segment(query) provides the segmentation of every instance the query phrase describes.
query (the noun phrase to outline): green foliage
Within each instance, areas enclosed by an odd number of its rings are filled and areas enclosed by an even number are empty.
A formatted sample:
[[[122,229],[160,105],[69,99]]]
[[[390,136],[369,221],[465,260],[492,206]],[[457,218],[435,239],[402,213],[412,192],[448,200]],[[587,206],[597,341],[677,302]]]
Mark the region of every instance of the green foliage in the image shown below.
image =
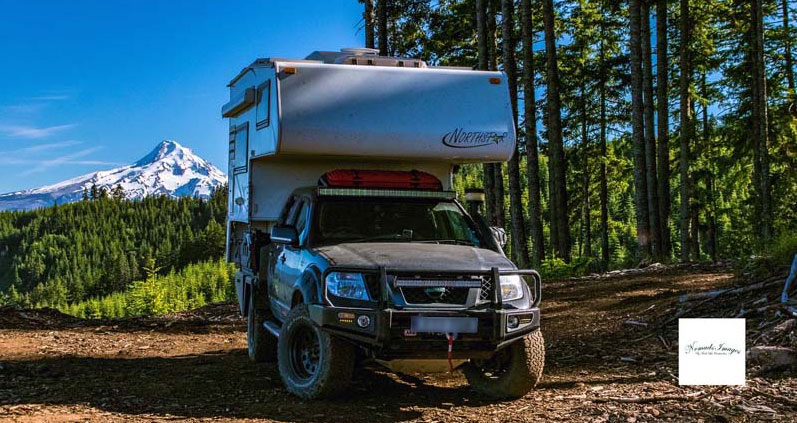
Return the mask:
[[[84,318],[118,318],[134,316],[152,316],[184,311],[215,303],[227,302],[233,300],[234,294],[232,281],[235,270],[233,265],[220,260],[211,261],[189,265],[179,272],[172,271],[166,275],[153,274],[145,280],[133,282],[127,290],[70,304],[59,304],[55,306],[65,313]]]
[[[797,253],[797,232],[783,232],[775,239],[771,250],[771,254],[775,262],[779,264],[790,264]]]
[[[16,303],[57,307],[126,290],[133,281],[181,269],[188,264],[216,259],[222,256],[225,242],[226,188],[217,190],[209,200],[189,198],[148,197],[142,200],[126,201],[118,188],[109,194],[93,186],[81,202],[27,212],[0,212],[0,291],[12,292],[17,296]]]
[[[797,103],[794,92],[788,88],[785,56],[785,44],[797,45],[797,30],[793,27],[797,10],[790,6],[792,26],[788,33],[782,26],[781,2],[764,1],[766,78],[768,100],[770,177],[772,195],[774,242],[763,242],[760,235],[760,195],[754,187],[754,163],[751,107],[750,2],[739,0],[691,1],[691,56],[693,72],[689,89],[696,126],[691,148],[690,178],[698,217],[697,235],[703,260],[711,259],[710,233],[716,234],[717,259],[739,259],[744,268],[754,255],[756,262],[787,262],[795,252],[794,240],[797,227]],[[637,247],[630,137],[628,11],[623,2],[580,0],[555,3],[562,107],[563,132],[567,162],[568,219],[573,240],[574,262],[581,260],[584,250],[585,228],[589,222],[593,256],[600,252],[599,167],[602,161],[607,165],[610,268],[635,267],[642,259]],[[473,66],[476,60],[473,26],[474,5],[460,9],[446,1],[430,13],[430,22],[436,14],[445,14],[445,26],[427,25],[427,33],[415,44],[424,58],[445,58],[446,65]],[[667,19],[670,104],[670,220],[667,224],[675,258],[681,249],[679,232],[680,180],[678,165],[680,118],[677,108],[679,76],[680,11],[679,2],[669,2]],[[539,42],[542,37],[540,2],[533,1],[536,64],[539,133],[544,234],[550,244],[550,210],[548,206],[548,157],[545,100],[545,46]],[[599,82],[606,82],[608,157],[601,157],[598,150],[600,113]],[[480,166],[462,166],[454,184],[459,194],[467,188],[481,185]],[[548,273],[562,275],[576,269],[570,264],[563,267],[550,260],[546,265]],[[525,175],[521,175],[524,209],[528,211]],[[526,137],[522,124],[518,133],[521,155]],[[655,3],[650,3],[652,31],[656,29]],[[582,147],[582,122],[586,124],[587,148]],[[588,169],[589,185],[584,189],[584,169]],[[427,41],[448,38],[457,41],[433,43]],[[498,24],[498,44],[503,38]],[[588,200],[590,211],[582,212]],[[518,109],[523,110],[522,97]]]

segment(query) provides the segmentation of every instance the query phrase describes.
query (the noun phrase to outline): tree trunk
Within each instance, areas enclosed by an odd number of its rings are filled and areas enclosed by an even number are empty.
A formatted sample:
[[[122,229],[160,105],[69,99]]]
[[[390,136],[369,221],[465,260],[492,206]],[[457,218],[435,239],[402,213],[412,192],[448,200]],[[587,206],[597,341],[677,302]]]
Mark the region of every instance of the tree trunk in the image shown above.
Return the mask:
[[[608,226],[608,188],[606,162],[608,160],[607,153],[607,142],[606,138],[607,132],[606,99],[606,63],[604,42],[605,36],[604,8],[603,0],[601,0],[600,6],[601,24],[600,30],[599,65],[599,77],[598,85],[600,100],[600,150],[602,159],[600,163],[600,178],[601,248],[601,269],[607,270],[610,262],[609,249]]]
[[[498,7],[498,0],[485,0],[487,8],[487,30],[488,66],[489,70],[498,70],[497,59],[498,55],[497,38],[497,26],[496,22]],[[493,165],[494,201],[494,224],[499,227],[505,227],[505,210],[504,206],[505,198],[505,194],[503,172],[503,166],[500,162]]]
[[[690,154],[689,149],[692,136],[692,121],[689,89],[691,82],[690,60],[689,51],[690,35],[689,0],[680,0],[680,32],[681,36],[680,55],[680,142],[679,162],[681,184],[680,195],[680,211],[681,251],[681,260],[685,262],[689,261],[690,232],[689,232],[691,203],[689,171]]]
[[[510,215],[511,219],[513,251],[516,263],[521,268],[527,268],[529,264],[527,239],[523,211],[519,164],[519,143],[516,143],[514,153],[508,164],[510,200]],[[517,101],[518,97],[517,80],[517,74],[515,54],[514,19],[514,0],[502,0],[503,55],[503,62],[504,70],[507,76],[508,85],[512,107],[512,113],[516,134],[518,125]]]
[[[552,200],[556,203],[556,214],[552,214],[551,220],[557,219],[557,254],[566,262],[570,262],[570,240],[567,199],[566,180],[566,161],[563,144],[561,120],[561,106],[557,56],[556,49],[556,38],[554,20],[554,9],[553,0],[543,0],[543,17],[545,32],[545,38],[547,65],[547,89],[546,94],[548,110],[548,127],[550,154],[554,172],[552,176],[553,184]]]
[[[645,129],[646,175],[651,246],[653,256],[658,260],[661,256],[660,234],[661,230],[659,223],[659,201],[657,192],[658,186],[656,170],[656,145],[654,119],[653,79],[650,36],[651,38],[650,17],[648,0],[641,0],[640,8],[641,24],[642,51],[644,122]]]
[[[533,51],[533,13],[531,7],[531,0],[521,0],[521,16],[522,42],[524,66],[523,70],[524,78],[524,117],[526,137],[527,171],[528,184],[530,229],[532,241],[532,262],[534,266],[539,266],[545,258],[545,252],[543,232],[541,198],[540,194],[539,161],[537,142],[535,76]]]
[[[497,25],[496,21],[499,7],[498,0],[485,0],[487,9],[487,31],[488,53],[488,60],[489,70],[498,70],[498,66]]]
[[[713,150],[711,146],[711,136],[709,122],[708,97],[707,77],[705,69],[702,74],[702,95],[704,99],[703,110],[703,147],[705,152],[708,157],[706,161],[708,169],[706,169],[705,178],[707,196],[705,210],[707,227],[705,243],[706,249],[711,258],[712,262],[717,262],[716,225],[716,206],[714,188],[714,173],[712,168],[714,163]]]
[[[787,81],[787,85],[789,92],[789,111],[793,113],[795,110],[794,104],[795,94],[795,87],[792,61],[791,46],[791,39],[789,17],[789,13],[788,0],[782,0],[783,29],[785,41],[785,50],[784,52]]]
[[[365,32],[365,48],[374,48],[375,46],[374,19],[373,0],[363,0],[365,7],[363,15],[364,24]]]
[[[592,255],[591,243],[590,201],[589,203],[590,190],[589,187],[590,183],[589,164],[589,140],[587,130],[586,91],[583,71],[580,90],[581,138],[581,147],[583,160],[582,167],[583,212],[583,257],[590,259]]]
[[[387,4],[389,0],[377,0],[378,26],[378,42],[379,54],[382,56],[388,56],[388,39]]]
[[[487,13],[485,0],[476,0],[477,20],[478,69],[483,70],[489,70],[489,54],[487,34]],[[483,185],[485,192],[485,217],[490,225],[497,226],[495,215],[495,199],[494,164],[490,163],[486,163],[482,165],[483,177]]]
[[[659,218],[661,250],[661,255],[666,261],[671,257],[671,243],[669,226],[670,198],[670,180],[669,127],[668,66],[667,13],[667,0],[657,0],[656,21],[657,89],[657,127],[658,133],[657,156],[657,190],[659,202]]]
[[[760,171],[759,179],[760,205],[761,215],[759,220],[762,245],[767,245],[771,239],[771,226],[772,222],[771,209],[771,198],[769,182],[768,126],[766,87],[766,76],[764,59],[763,26],[763,9],[761,0],[753,0],[751,7],[751,24],[753,40],[752,39],[753,69],[752,73],[754,93],[753,114],[754,118],[753,129],[756,134],[754,138],[756,146],[757,159]]]
[[[649,258],[651,252],[650,247],[650,234],[646,169],[646,146],[644,134],[643,80],[642,69],[641,12],[640,0],[631,0],[629,8],[630,20],[630,44],[632,111],[633,147],[634,155],[634,179],[635,191],[637,239],[640,253],[644,259]]]
[[[553,175],[556,173],[554,162],[552,159],[550,141],[549,139],[548,152],[548,172],[549,220],[550,228],[549,232],[551,240],[550,242],[552,254],[554,256],[558,256],[557,252],[560,248],[559,237],[560,232],[558,228],[559,222],[558,218],[559,213],[555,199],[556,197],[555,179]],[[548,125],[546,118],[545,124]]]

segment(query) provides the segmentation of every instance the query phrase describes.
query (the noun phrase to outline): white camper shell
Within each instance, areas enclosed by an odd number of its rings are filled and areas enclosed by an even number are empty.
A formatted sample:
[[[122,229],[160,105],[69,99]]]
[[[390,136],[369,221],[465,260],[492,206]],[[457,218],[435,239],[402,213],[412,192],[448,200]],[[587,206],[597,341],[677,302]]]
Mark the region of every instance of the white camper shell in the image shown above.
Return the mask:
[[[259,59],[242,70],[230,83],[230,100],[222,109],[223,116],[230,119],[229,156],[229,221],[267,228],[276,220],[289,195],[297,188],[316,185],[321,174],[336,169],[422,170],[437,176],[449,190],[454,164],[507,161],[515,150],[515,134],[505,75],[501,73],[428,66],[418,59],[379,57],[373,49],[346,49],[339,52],[315,52],[304,60],[282,59]]]

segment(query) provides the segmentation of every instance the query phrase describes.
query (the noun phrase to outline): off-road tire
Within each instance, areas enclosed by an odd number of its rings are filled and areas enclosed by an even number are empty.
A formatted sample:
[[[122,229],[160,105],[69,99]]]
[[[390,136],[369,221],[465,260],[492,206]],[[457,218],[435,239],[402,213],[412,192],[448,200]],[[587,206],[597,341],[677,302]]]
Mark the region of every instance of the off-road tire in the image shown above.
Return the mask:
[[[249,296],[248,304],[247,325],[247,337],[248,357],[254,362],[273,362],[277,360],[277,338],[272,335],[264,328],[263,324],[265,320],[269,315],[267,310],[257,308],[255,298],[257,291],[253,286]]]
[[[543,371],[545,350],[542,332],[538,329],[506,347],[506,351],[502,351],[496,354],[508,354],[506,368],[499,376],[488,376],[474,361],[463,366],[463,372],[471,387],[478,392],[491,398],[504,399],[515,399],[523,396],[535,388],[540,380]]]
[[[278,364],[281,377],[288,391],[297,396],[306,399],[328,398],[340,393],[348,384],[352,378],[355,364],[355,350],[351,344],[331,336],[313,323],[309,316],[306,304],[299,304],[290,311],[283,325],[278,343]],[[309,329],[314,336],[318,343],[318,361],[317,370],[308,378],[304,378],[295,371],[292,355],[294,338],[298,333]]]

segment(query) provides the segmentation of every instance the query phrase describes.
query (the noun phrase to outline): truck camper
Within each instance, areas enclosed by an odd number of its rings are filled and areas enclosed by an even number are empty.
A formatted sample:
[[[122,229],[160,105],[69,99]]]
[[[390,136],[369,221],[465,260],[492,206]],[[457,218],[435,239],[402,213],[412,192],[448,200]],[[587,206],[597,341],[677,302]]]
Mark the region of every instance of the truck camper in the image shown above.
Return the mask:
[[[469,214],[458,201],[452,187],[454,171],[460,164],[507,161],[515,151],[515,134],[505,74],[428,65],[419,59],[380,56],[373,49],[344,49],[339,52],[316,52],[303,59],[257,59],[229,82],[230,101],[222,107],[222,116],[229,119],[229,192],[227,232],[227,259],[237,265],[235,284],[240,313],[247,318],[248,354],[253,361],[276,361],[287,390],[308,400],[340,393],[352,377],[355,365],[375,361],[397,371],[462,369],[472,388],[494,397],[520,397],[534,388],[541,376],[544,359],[539,307],[542,283],[536,271],[517,268],[503,253],[499,232],[475,213]]]

